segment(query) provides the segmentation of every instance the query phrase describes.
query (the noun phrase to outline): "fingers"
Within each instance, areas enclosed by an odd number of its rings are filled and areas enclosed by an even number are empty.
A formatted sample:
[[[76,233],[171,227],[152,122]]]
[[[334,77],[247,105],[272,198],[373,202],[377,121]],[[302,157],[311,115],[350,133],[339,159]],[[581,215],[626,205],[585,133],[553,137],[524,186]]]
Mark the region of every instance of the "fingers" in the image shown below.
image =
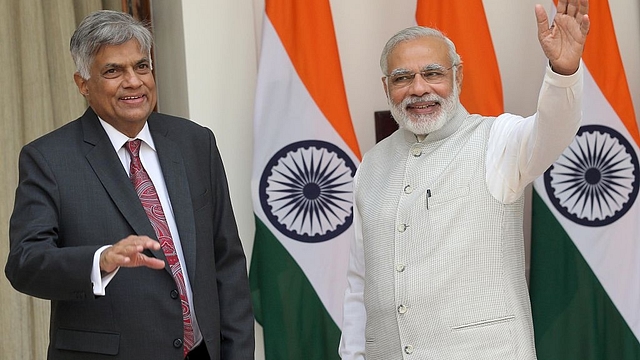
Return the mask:
[[[557,14],[564,14],[567,12],[567,8],[568,4],[567,5],[568,0],[559,0],[557,6]]]
[[[582,21],[583,15],[588,14],[589,0],[559,0],[557,7],[557,14],[562,14],[570,16],[576,18],[577,21]]]
[[[138,267],[142,266],[147,267],[158,270],[163,269],[165,265],[164,261],[156,258],[147,256],[139,252],[136,256],[138,256],[129,264],[134,264]]]
[[[542,50],[549,61],[554,72],[563,75],[567,75],[575,73],[579,66],[587,35],[590,25],[590,21],[587,14],[589,5],[589,0],[558,0],[557,12],[552,22],[548,17],[544,9],[541,5],[536,5],[536,12],[538,31],[538,36]]]
[[[581,28],[583,32],[583,34],[587,34],[589,29],[590,23],[588,16],[589,6],[589,0],[580,0],[580,9],[576,17],[576,19],[581,26]]]
[[[576,15],[579,11],[580,10],[580,6],[578,0],[571,0],[567,2],[566,11],[563,13],[571,17],[576,17]]]
[[[581,31],[584,36],[585,36],[588,34],[590,27],[590,21],[588,15],[584,14],[582,19],[581,26]]]
[[[542,5],[536,3],[535,8],[535,13],[537,22],[538,32],[539,38],[543,34],[549,30],[549,22],[548,17],[546,11]]]
[[[583,36],[587,36],[590,26],[590,22],[588,17],[589,5],[589,0],[559,0],[557,9],[558,11],[556,16],[566,16],[570,18],[573,18],[578,25]]]
[[[101,271],[108,273],[113,271],[119,267],[136,267],[143,266],[155,269],[162,269],[164,266],[164,261],[153,257],[149,257],[142,253],[145,249],[160,250],[160,244],[156,241],[146,236],[134,236],[132,235],[118,242],[104,251],[100,256],[100,267]]]
[[[582,15],[588,14],[589,6],[589,0],[580,0],[580,11]]]
[[[539,36],[545,34],[548,29],[552,29],[560,16],[565,19],[572,18],[577,22],[583,35],[585,35],[589,32],[590,22],[588,17],[589,5],[589,0],[559,0],[557,7],[556,18],[554,18],[553,23],[549,23],[549,19],[543,6],[539,4],[535,4],[535,11],[537,20],[538,32]]]

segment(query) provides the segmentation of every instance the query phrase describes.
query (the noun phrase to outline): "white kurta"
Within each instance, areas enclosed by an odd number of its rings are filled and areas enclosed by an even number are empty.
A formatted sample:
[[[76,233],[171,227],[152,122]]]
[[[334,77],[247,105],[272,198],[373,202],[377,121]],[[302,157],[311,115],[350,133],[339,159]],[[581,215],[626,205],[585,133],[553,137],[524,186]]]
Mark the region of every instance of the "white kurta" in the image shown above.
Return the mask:
[[[443,128],[428,135],[424,141],[418,142],[413,134],[401,129],[378,144],[364,156],[355,178],[355,222],[356,236],[351,248],[347,290],[345,296],[343,332],[340,353],[343,359],[391,360],[398,359],[535,359],[533,331],[525,274],[522,220],[524,187],[547,169],[570,143],[579,126],[581,116],[582,66],[575,75],[567,76],[556,75],[548,67],[540,94],[537,113],[527,118],[509,114],[493,118],[470,115],[460,106],[455,115]]]

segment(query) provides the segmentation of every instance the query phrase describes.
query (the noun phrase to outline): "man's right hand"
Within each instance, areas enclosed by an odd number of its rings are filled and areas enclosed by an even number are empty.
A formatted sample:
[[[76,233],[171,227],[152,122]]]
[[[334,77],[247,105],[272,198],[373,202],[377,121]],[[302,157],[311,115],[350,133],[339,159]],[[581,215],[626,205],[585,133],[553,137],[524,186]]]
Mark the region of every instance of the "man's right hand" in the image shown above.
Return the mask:
[[[145,249],[159,250],[161,247],[157,241],[145,236],[141,236],[131,235],[103,251],[100,256],[100,269],[103,274],[107,274],[113,272],[119,267],[138,267],[143,266],[155,269],[163,269],[165,265],[164,261],[156,258],[147,256],[142,253]]]

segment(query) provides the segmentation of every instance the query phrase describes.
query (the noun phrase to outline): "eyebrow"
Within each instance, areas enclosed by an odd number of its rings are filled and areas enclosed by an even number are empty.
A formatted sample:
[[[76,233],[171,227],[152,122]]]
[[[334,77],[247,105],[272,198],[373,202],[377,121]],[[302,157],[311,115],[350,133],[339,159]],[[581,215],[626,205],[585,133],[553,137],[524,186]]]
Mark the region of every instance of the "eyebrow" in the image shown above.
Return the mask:
[[[442,65],[437,63],[434,63],[426,65],[419,70],[419,72],[433,70],[444,70],[447,68]],[[389,75],[390,76],[405,74],[412,73],[412,71],[404,68],[397,68],[392,71]]]
[[[389,76],[393,76],[398,75],[411,73],[411,71],[407,69],[399,68],[398,69],[394,69],[389,75]]]
[[[445,70],[446,68],[446,67],[440,64],[434,63],[433,64],[429,64],[423,67],[422,70],[422,71],[435,70]]]
[[[101,68],[105,69],[112,68],[124,68],[127,66],[119,63],[107,63]],[[145,57],[135,62],[134,66],[137,66],[144,63],[148,63],[150,62],[148,58]]]

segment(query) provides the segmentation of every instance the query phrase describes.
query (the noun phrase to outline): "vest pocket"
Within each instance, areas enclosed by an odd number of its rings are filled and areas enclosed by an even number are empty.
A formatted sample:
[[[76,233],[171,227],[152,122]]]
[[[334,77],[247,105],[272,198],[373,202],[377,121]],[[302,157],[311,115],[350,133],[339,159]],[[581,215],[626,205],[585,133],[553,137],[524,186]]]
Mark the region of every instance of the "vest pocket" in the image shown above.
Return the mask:
[[[452,330],[456,331],[476,328],[498,324],[512,321],[515,319],[515,315],[506,316],[492,319],[491,319],[474,322],[460,325],[452,327]]]
[[[433,188],[429,189],[425,194],[425,204],[427,208],[440,205],[468,195],[470,191],[470,186],[462,186],[452,189],[447,189],[442,193],[442,188],[433,190]]]
[[[378,342],[371,338],[366,338],[365,343],[365,354],[368,359],[384,359],[386,356],[385,350],[388,351],[389,349],[387,345],[387,347],[383,346]]]

